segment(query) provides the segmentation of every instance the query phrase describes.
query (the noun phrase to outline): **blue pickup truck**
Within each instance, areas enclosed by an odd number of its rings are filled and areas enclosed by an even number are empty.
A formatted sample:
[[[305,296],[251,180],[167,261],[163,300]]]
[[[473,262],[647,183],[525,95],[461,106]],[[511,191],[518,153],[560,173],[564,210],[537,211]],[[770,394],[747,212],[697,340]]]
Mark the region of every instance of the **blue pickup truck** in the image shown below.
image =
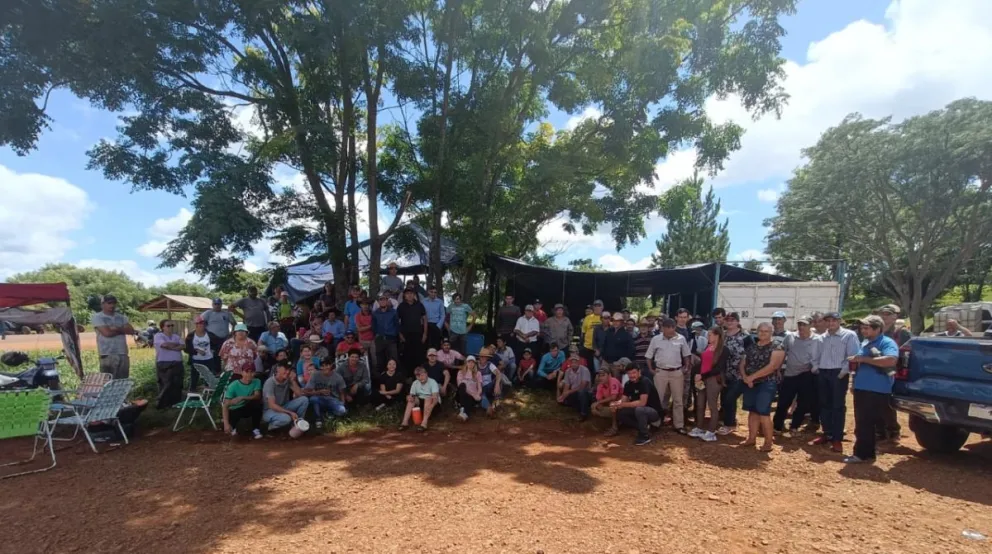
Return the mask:
[[[910,413],[910,427],[920,445],[930,452],[948,453],[960,450],[972,432],[988,436],[992,433],[992,336],[983,337],[916,337],[901,347],[893,395],[893,401],[896,409]]]

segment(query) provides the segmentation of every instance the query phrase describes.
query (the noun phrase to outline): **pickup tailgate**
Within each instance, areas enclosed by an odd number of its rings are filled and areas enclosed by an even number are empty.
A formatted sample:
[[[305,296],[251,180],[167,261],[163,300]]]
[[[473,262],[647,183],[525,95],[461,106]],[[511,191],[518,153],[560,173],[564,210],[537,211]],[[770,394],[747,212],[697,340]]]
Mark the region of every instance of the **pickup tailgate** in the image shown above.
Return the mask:
[[[910,351],[908,373],[896,382],[894,393],[898,395],[908,395],[955,400],[992,406],[992,339],[972,338],[917,337],[908,343]]]

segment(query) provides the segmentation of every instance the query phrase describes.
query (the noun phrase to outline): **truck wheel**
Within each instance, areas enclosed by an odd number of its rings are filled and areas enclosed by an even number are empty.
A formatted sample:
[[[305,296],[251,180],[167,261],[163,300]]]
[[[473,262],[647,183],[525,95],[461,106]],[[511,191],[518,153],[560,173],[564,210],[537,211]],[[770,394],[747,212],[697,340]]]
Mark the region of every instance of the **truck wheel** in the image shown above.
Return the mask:
[[[910,415],[910,426],[914,433],[918,443],[925,449],[931,452],[943,454],[948,454],[958,451],[967,440],[970,433],[963,429],[928,422],[918,416]]]

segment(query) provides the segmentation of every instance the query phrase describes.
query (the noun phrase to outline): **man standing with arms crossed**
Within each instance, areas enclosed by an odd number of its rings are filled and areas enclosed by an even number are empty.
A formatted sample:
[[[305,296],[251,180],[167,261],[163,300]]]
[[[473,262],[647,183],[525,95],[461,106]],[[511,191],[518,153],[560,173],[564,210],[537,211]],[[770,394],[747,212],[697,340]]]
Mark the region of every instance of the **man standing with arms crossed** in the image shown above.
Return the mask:
[[[236,314],[239,309],[242,311],[242,319],[248,329],[248,337],[257,343],[262,333],[266,331],[270,316],[267,302],[258,296],[258,291],[256,286],[252,285],[247,288],[248,296],[237,301],[229,307],[229,311]]]
[[[126,316],[116,311],[117,301],[116,296],[108,294],[103,297],[101,304],[101,311],[96,313],[92,316],[91,321],[96,332],[98,351],[100,358],[100,371],[111,374],[113,379],[128,379],[130,370],[127,336],[133,334],[134,330]]]

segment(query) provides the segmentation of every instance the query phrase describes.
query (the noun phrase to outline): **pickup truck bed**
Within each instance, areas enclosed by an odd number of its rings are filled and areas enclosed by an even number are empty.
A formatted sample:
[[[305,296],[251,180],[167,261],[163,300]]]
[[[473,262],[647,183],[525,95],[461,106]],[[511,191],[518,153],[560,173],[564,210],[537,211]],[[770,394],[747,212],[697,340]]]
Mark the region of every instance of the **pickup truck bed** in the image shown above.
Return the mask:
[[[917,337],[902,347],[896,380],[893,391],[893,402],[896,408],[910,414],[910,426],[923,448],[939,452],[951,452],[960,448],[972,432],[986,434],[992,432],[992,338],[974,337]]]

